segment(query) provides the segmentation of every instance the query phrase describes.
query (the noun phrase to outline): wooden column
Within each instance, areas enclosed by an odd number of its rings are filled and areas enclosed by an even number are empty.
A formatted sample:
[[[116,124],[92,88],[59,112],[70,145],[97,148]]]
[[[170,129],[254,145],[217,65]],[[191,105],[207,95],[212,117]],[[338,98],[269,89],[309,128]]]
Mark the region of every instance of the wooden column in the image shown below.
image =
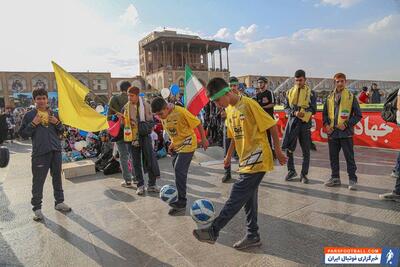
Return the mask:
[[[220,46],[219,50],[220,62],[220,71],[222,71],[222,51]]]
[[[227,56],[226,54],[227,60],[227,66],[228,72],[230,68],[229,65],[229,59],[228,46],[226,48]]]
[[[174,64],[174,55],[175,57],[174,52],[174,43],[172,40],[171,45],[171,61],[172,69],[175,69]]]
[[[184,67],[184,58],[183,45],[181,47],[181,57],[182,67]]]
[[[208,44],[206,44],[206,60],[207,72],[209,69],[208,54],[209,54],[208,49]]]
[[[162,41],[162,64],[165,69],[165,41]]]
[[[187,63],[190,67],[190,43],[188,43],[187,46]]]

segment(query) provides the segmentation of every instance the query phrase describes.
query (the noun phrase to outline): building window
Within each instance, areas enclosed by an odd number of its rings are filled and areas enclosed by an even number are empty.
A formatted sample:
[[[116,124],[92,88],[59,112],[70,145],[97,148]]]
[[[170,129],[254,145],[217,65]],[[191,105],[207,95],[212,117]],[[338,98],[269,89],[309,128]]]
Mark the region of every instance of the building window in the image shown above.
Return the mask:
[[[23,77],[18,75],[14,75],[8,79],[8,87],[10,92],[14,93],[18,93],[23,91],[26,90],[26,81]]]
[[[93,88],[96,88],[98,90],[107,90],[108,86],[107,85],[107,81],[104,77],[100,76],[101,77],[97,77],[94,81],[93,79]]]
[[[47,90],[48,88],[48,81],[45,77],[39,76],[37,76],[32,79],[32,85],[33,89],[43,89]]]

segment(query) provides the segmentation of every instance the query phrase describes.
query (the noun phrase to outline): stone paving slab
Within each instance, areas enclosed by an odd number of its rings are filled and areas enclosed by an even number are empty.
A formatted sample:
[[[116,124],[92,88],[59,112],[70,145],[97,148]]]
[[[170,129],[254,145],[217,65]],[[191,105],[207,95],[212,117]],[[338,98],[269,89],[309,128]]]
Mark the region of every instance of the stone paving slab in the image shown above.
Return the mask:
[[[168,206],[159,199],[158,194],[148,194],[143,197],[137,196],[134,189],[120,187],[122,179],[120,174],[105,176],[101,173],[64,181],[66,203],[72,206],[73,212],[65,214],[55,211],[52,193],[51,179],[47,179],[44,192],[43,209],[46,218],[43,223],[33,222],[30,201],[31,196],[30,145],[26,143],[9,144],[12,153],[9,167],[0,170],[0,266],[216,266],[285,266],[322,265],[323,247],[328,246],[380,247],[385,246],[400,247],[400,206],[394,202],[383,202],[378,199],[378,194],[392,190],[395,180],[389,176],[397,155],[396,151],[361,148],[356,148],[356,160],[358,164],[359,191],[349,191],[346,186],[348,180],[345,172],[341,172],[343,186],[339,188],[327,188],[322,184],[330,175],[327,145],[318,143],[318,152],[313,152],[309,177],[311,181],[309,185],[283,181],[287,168],[277,165],[274,171],[266,175],[259,188],[259,225],[263,246],[246,251],[237,251],[232,248],[233,244],[245,234],[245,215],[242,209],[221,232],[220,237],[215,245],[201,243],[194,239],[191,232],[196,226],[189,214],[189,207],[183,216],[172,217],[167,214]],[[211,199],[219,212],[229,195],[232,183],[222,184],[220,180],[224,172],[220,163],[222,153],[220,148],[213,148],[206,152],[198,151],[190,169],[188,183],[188,198],[190,203],[199,198]],[[170,157],[159,160],[162,176],[159,185],[175,183]],[[302,162],[298,150],[295,159],[297,165]],[[341,157],[342,171],[345,171],[345,160]],[[233,164],[233,170],[237,170],[237,164]],[[234,173],[234,181],[239,176]]]

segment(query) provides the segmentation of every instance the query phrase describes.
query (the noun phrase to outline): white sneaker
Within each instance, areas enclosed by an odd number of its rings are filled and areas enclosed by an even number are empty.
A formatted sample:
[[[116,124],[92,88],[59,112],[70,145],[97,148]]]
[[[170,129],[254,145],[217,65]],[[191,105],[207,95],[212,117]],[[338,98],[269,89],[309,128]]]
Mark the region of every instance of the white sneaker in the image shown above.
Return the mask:
[[[36,210],[34,211],[34,215],[33,220],[36,221],[40,221],[44,219],[44,216],[42,212],[41,213],[41,209]]]
[[[350,181],[349,184],[348,189],[351,190],[357,190],[357,182]]]
[[[55,208],[57,210],[63,212],[70,212],[72,210],[69,206],[64,203],[60,203],[56,205]]]
[[[145,191],[145,187],[143,186],[141,186],[137,188],[136,193],[138,195],[143,195]]]
[[[160,190],[158,186],[154,185],[155,186],[148,186],[147,188],[147,192],[151,192],[158,193],[160,192]]]

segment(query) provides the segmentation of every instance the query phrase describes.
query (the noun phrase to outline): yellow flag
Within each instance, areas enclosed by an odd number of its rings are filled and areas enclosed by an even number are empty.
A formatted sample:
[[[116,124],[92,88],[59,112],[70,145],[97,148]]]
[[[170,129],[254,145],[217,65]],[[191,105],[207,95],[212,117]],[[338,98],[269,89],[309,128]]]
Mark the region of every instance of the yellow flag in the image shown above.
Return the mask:
[[[59,117],[63,124],[82,130],[90,132],[95,132],[108,129],[107,117],[100,114],[88,105],[85,102],[85,96],[89,93],[89,89],[69,73],[67,72],[54,62],[52,62],[58,87],[58,99]]]

